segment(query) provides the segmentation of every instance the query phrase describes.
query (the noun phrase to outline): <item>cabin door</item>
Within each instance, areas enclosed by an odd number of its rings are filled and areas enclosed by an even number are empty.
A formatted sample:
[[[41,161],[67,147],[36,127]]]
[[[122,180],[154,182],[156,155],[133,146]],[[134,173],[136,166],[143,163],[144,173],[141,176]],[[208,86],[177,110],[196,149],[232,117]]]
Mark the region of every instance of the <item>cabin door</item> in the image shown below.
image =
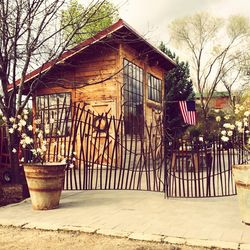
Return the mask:
[[[115,100],[110,100],[108,101],[88,101],[85,109],[90,111],[90,120],[89,118],[90,123],[88,145],[89,143],[88,158],[91,164],[97,164],[110,165],[114,159],[113,149],[114,145],[114,123],[111,117],[115,115]]]

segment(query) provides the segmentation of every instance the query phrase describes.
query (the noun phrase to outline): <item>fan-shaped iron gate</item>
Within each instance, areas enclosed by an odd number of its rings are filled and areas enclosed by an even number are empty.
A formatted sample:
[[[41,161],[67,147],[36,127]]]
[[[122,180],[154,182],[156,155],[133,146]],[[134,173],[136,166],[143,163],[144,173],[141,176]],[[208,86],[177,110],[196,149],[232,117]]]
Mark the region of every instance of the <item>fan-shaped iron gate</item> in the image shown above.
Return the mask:
[[[57,119],[57,124],[50,124],[50,131],[60,131],[60,135],[51,133],[47,138],[49,147],[48,158],[54,161],[66,157],[69,161],[66,173],[65,189],[70,190],[114,189],[125,190],[142,190],[164,192],[167,197],[210,197],[234,195],[236,191],[231,168],[233,164],[243,162],[246,156],[243,149],[226,148],[217,141],[213,141],[208,144],[204,142],[195,142],[184,140],[170,141],[164,140],[163,124],[160,118],[150,124],[144,123],[143,133],[131,134],[125,134],[123,118],[117,118],[106,113],[96,115],[92,112],[86,110],[79,104],[74,104],[62,111],[58,110],[56,115],[65,119]],[[42,118],[42,124],[46,123],[44,115],[40,114]],[[59,114],[64,111],[64,115]]]

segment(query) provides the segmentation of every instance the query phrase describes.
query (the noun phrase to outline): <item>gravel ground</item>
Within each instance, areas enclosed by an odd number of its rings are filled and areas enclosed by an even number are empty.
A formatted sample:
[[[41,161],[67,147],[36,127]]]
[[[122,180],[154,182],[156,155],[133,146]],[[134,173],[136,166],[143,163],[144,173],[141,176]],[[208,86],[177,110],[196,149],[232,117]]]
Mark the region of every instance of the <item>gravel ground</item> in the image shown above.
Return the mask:
[[[15,249],[16,250],[25,250],[32,249],[38,250],[51,249],[55,250],[59,249],[68,250],[82,250],[86,249],[91,250],[156,250],[180,250],[203,249],[207,248],[190,247],[177,245],[176,246],[164,243],[145,242],[145,241],[130,240],[126,238],[122,238],[112,237],[95,234],[90,234],[77,232],[55,231],[47,231],[32,229],[26,229],[10,227],[0,227],[0,249],[3,250]]]

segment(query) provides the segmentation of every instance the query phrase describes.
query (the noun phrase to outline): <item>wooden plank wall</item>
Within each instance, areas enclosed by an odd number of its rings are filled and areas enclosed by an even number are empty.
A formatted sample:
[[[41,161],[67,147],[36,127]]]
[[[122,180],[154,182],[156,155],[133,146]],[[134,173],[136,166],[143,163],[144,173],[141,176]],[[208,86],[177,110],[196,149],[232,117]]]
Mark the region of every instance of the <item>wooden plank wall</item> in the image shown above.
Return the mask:
[[[114,48],[109,48],[97,45],[88,49],[74,60],[71,65],[67,66],[59,65],[57,69],[53,71],[51,75],[44,80],[47,84],[47,86],[38,89],[35,95],[39,95],[66,92],[71,92],[73,102],[82,102],[87,103],[91,101],[104,101],[111,100],[117,103],[118,95],[118,87],[120,84],[119,80],[116,74],[117,70],[118,51]],[[112,115],[118,115],[118,110],[116,110],[116,114]]]
[[[49,78],[44,80],[47,82],[47,86],[40,88],[35,95],[63,92],[72,92],[72,101],[82,102],[105,101],[113,101],[116,107],[114,115],[119,117],[121,113],[121,107],[123,102],[122,97],[122,91],[121,87],[123,83],[123,76],[122,72],[123,64],[123,59],[125,58],[142,68],[145,72],[150,73],[163,81],[162,85],[164,88],[164,70],[155,64],[156,65],[149,65],[147,53],[143,54],[143,53],[140,54],[130,46],[126,44],[122,44],[109,46],[98,44],[92,46],[85,50],[82,54],[77,56],[71,64],[59,65],[59,67],[53,71]],[[149,123],[155,119],[155,115],[157,115],[162,108],[162,105],[148,99],[147,78],[147,74],[144,74],[144,113],[145,119]],[[58,85],[65,85],[63,87]]]

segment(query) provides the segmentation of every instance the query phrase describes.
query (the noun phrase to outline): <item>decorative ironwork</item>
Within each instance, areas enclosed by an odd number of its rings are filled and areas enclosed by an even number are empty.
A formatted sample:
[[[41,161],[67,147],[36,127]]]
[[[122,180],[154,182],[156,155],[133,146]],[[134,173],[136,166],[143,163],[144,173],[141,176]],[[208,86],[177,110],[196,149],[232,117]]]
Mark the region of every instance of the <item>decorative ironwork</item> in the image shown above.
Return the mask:
[[[243,147],[234,148],[234,143],[226,145],[215,139],[209,143],[205,142],[185,140],[184,139],[170,140],[164,137],[163,124],[160,116],[150,124],[144,123],[144,134],[134,134],[128,135],[125,131],[124,121],[122,117],[116,118],[108,113],[96,115],[90,111],[85,111],[83,104],[71,104],[64,113],[64,119],[58,120],[56,126],[63,128],[69,120],[71,124],[69,133],[54,137],[52,133],[46,137],[48,147],[47,158],[51,161],[57,161],[67,157],[74,165],[68,166],[65,181],[65,190],[90,190],[97,189],[108,190],[112,189],[123,190],[142,190],[164,192],[166,197],[215,197],[232,195],[236,194],[235,184],[232,177],[232,165],[243,163],[249,156]],[[104,127],[98,125],[105,121]],[[62,114],[58,108],[57,115]],[[31,156],[26,154],[26,159]]]

